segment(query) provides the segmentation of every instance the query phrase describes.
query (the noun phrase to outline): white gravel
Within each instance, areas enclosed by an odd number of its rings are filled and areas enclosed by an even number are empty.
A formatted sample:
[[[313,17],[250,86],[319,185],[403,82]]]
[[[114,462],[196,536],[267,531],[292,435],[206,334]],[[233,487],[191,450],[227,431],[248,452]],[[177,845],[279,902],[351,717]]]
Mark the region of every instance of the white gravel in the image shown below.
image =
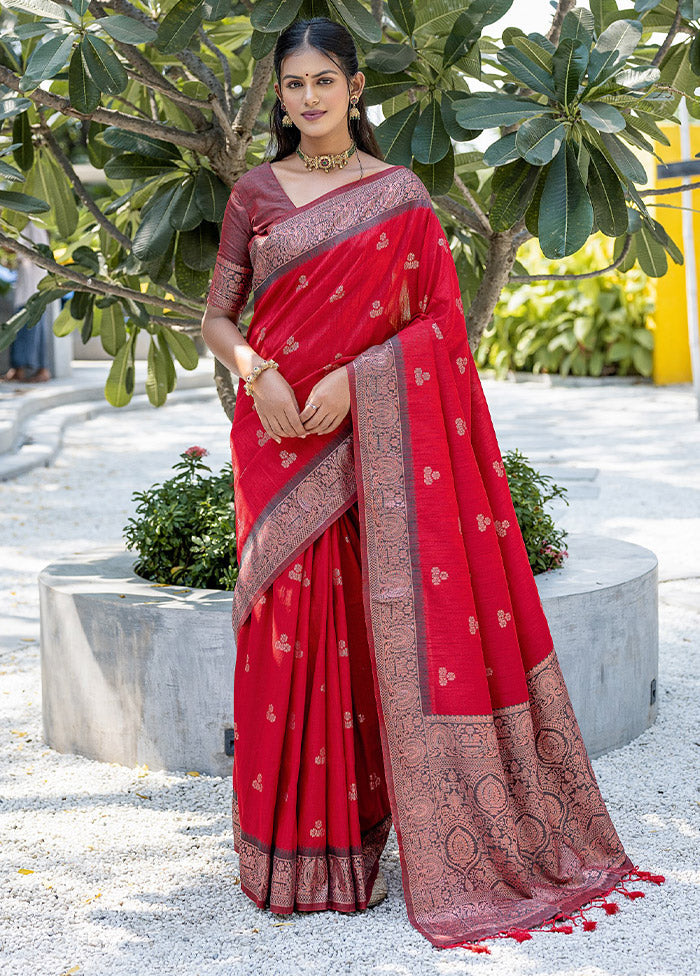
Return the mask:
[[[66,431],[64,450],[51,468],[38,468],[0,487],[3,522],[0,575],[4,612],[0,667],[1,772],[0,827],[3,894],[0,912],[0,965],[7,976],[133,976],[137,974],[199,976],[327,974],[511,974],[517,976],[634,976],[700,973],[696,950],[700,923],[700,815],[697,785],[700,750],[700,693],[697,664],[700,642],[700,432],[689,386],[549,388],[540,383],[484,383],[502,448],[518,447],[534,461],[600,469],[589,490],[572,491],[571,507],[555,509],[566,528],[616,536],[650,547],[659,557],[661,578],[659,716],[654,726],[626,747],[593,761],[595,773],[623,843],[636,865],[667,877],[666,885],[635,884],[648,896],[632,901],[616,895],[621,911],[613,917],[594,909],[595,932],[535,933],[531,941],[491,940],[491,955],[434,948],[410,926],[405,913],[394,833],[383,857],[390,890],[386,902],[362,915],[296,914],[285,922],[256,909],[239,890],[230,826],[230,780],[159,773],[56,754],[42,743],[37,571],[62,554],[120,541],[122,526],[133,509],[131,493],[167,476],[179,452],[194,443],[209,448],[214,470],[227,460],[229,425],[216,401],[105,415]]]

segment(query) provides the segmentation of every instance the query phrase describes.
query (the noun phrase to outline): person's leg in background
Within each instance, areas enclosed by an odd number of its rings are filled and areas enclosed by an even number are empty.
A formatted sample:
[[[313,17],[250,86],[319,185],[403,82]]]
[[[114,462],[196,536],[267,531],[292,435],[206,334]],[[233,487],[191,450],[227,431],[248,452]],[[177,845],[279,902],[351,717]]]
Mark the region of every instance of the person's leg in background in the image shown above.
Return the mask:
[[[51,374],[46,366],[46,313],[39,322],[31,328],[25,326],[19,330],[10,348],[10,369],[1,377],[3,380],[25,382],[40,382],[51,378]]]

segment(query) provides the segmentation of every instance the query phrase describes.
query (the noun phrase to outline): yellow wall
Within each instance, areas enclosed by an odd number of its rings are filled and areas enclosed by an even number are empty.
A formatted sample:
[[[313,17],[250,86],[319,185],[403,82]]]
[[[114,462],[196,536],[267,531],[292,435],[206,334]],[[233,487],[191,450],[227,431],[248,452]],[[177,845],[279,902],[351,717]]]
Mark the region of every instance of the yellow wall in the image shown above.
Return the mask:
[[[685,265],[678,265],[669,258],[667,274],[657,280],[657,298],[655,316],[653,367],[653,380],[657,385],[692,381],[686,305]],[[650,207],[651,213],[663,226],[679,248],[683,251],[682,230],[682,211],[663,207]],[[659,126],[672,144],[667,146],[656,143],[654,148],[665,164],[681,160],[680,143],[680,126],[664,123]],[[652,164],[646,169],[651,178],[650,185],[660,187],[679,185],[684,182],[700,182],[700,176],[660,178],[656,177],[657,161],[654,157],[647,157]],[[700,213],[693,213],[693,218],[696,258],[700,272]],[[700,126],[691,121],[691,158],[700,151]],[[659,202],[682,206],[680,192],[657,198]],[[691,206],[700,211],[700,190],[693,190],[691,196]],[[698,274],[698,289],[700,294],[700,274]]]

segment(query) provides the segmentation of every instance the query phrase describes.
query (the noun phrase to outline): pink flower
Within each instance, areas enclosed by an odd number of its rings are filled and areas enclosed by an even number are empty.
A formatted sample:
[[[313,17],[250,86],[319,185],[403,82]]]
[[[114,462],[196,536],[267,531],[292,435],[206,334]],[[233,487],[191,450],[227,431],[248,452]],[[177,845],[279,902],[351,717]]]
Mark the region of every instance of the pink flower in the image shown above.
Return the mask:
[[[191,446],[183,452],[186,456],[193,457],[200,459],[201,458],[209,453],[206,449],[198,446]]]

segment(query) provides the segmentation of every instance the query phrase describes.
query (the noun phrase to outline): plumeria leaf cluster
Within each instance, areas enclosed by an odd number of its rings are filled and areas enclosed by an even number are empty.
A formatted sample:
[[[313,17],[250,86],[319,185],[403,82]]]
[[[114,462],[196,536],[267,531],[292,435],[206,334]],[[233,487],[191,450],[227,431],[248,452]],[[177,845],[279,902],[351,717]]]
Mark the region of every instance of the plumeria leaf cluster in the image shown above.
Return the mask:
[[[0,349],[8,347],[22,326],[34,327],[51,301],[69,298],[54,330],[61,336],[78,330],[83,342],[97,336],[114,363],[104,394],[117,407],[133,396],[136,339],[148,333],[148,395],[153,405],[162,405],[176,384],[176,368],[194,369],[198,356],[196,343],[230,188],[247,168],[261,162],[269,149],[269,114],[274,102],[272,52],[279,33],[298,17],[327,16],[346,25],[354,38],[365,77],[364,104],[379,114],[376,136],[387,162],[410,166],[426,184],[450,239],[461,283],[470,344],[476,348],[516,260],[518,245],[535,236],[549,259],[566,260],[597,230],[612,239],[622,269],[639,264],[648,275],[659,276],[682,254],[649,209],[644,154],[669,143],[664,127],[677,122],[678,101],[685,95],[692,115],[700,116],[695,90],[700,73],[698,0],[591,0],[590,10],[574,7],[562,19],[555,1],[546,34],[493,26],[508,14],[513,0],[256,0],[54,0],[8,0],[0,6],[0,246],[28,256],[48,272],[34,297],[0,329]],[[50,245],[35,245],[24,232],[29,219],[48,229]],[[218,374],[219,391],[227,413],[234,398],[230,381]],[[494,137],[484,151],[483,132]]]

